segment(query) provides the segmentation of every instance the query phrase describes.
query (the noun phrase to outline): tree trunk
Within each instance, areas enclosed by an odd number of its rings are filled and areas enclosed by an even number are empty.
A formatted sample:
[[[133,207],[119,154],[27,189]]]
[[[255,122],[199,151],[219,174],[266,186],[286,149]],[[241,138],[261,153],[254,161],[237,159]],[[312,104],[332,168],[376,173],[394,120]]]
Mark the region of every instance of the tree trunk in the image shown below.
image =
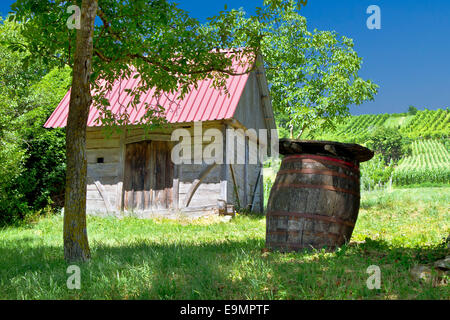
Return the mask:
[[[89,111],[92,100],[90,89],[90,81],[93,46],[93,35],[94,25],[97,9],[97,0],[83,0],[81,11],[81,28],[77,31],[76,48],[73,71],[73,75],[66,135],[66,153],[67,159],[64,222],[64,257],[68,262],[81,261],[86,261],[90,259],[90,251],[88,241],[86,225],[86,190],[87,168],[86,145],[86,129]]]

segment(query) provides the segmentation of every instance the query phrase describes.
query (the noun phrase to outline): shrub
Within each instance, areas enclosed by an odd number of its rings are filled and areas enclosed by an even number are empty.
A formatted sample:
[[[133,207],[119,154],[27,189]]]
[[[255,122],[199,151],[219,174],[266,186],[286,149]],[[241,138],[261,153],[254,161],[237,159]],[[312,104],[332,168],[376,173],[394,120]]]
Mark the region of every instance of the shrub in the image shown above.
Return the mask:
[[[50,130],[43,128],[44,123],[66,92],[70,79],[70,69],[55,69],[34,85],[27,96],[18,97],[22,104],[26,102],[27,106],[24,110],[20,109],[16,110],[20,115],[5,122],[5,127],[11,128],[9,134],[11,142],[7,143],[3,138],[0,147],[0,160],[4,165],[0,169],[0,224],[10,224],[23,219],[28,215],[46,208],[51,204],[62,207],[65,179],[65,130],[59,129]],[[5,135],[7,131],[0,129],[0,134]]]
[[[388,165],[391,161],[397,163],[400,158],[410,153],[410,140],[407,138],[403,138],[397,129],[379,127],[373,134],[367,142],[367,146],[377,153],[380,153],[383,157],[385,165]]]
[[[393,174],[394,168],[392,160],[387,167],[385,164],[383,155],[377,152],[374,157],[369,161],[361,164],[361,186],[362,190],[373,190],[384,187],[390,182]]]

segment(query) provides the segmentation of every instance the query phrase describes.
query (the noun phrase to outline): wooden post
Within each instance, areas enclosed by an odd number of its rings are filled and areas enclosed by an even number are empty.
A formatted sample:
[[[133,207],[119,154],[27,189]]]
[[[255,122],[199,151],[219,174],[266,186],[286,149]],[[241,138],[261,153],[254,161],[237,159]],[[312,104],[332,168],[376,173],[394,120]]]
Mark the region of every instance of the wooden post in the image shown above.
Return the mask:
[[[227,187],[228,177],[227,154],[227,139],[226,134],[227,124],[224,124],[222,129],[223,141],[223,161],[221,169],[221,179],[220,183],[221,193],[221,200],[224,200],[227,204],[228,202],[228,191]]]
[[[179,207],[179,179],[181,167],[181,165],[175,165],[174,175],[173,186],[173,204],[175,211],[178,211]]]
[[[120,138],[119,160],[118,177],[117,182],[116,209],[120,212],[124,211],[124,192],[123,188],[125,160],[125,141],[127,133],[127,128],[125,127],[122,132]]]
[[[249,197],[249,187],[248,170],[249,154],[249,150],[248,137],[244,135],[245,158],[244,169],[244,192],[243,203],[242,205],[246,208],[248,207],[249,203],[248,199]]]

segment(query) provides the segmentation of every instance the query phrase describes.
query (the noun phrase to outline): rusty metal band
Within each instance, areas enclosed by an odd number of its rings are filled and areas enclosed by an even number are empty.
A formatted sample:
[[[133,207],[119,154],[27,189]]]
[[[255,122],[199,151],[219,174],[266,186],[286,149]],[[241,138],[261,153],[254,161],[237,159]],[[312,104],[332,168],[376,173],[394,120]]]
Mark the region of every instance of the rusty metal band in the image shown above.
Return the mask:
[[[318,161],[326,163],[333,165],[336,165],[345,168],[349,168],[355,171],[359,172],[359,166],[349,162],[334,158],[321,156],[313,155],[292,155],[284,158],[283,161],[288,161],[286,162],[294,161],[300,159],[302,159],[307,162],[316,162]]]
[[[303,174],[314,174],[318,175],[335,176],[340,177],[358,182],[359,182],[359,177],[354,177],[341,173],[331,170],[310,169],[308,168],[306,169],[297,169],[281,170],[277,173],[281,175],[286,174],[296,173]]]
[[[274,248],[293,249],[311,249],[315,247],[311,245],[296,244],[294,243],[287,243],[273,242],[267,241],[266,244],[266,246],[270,248]],[[335,245],[329,245],[331,246],[327,246],[327,248],[334,248],[337,246]]]
[[[303,184],[299,184],[279,183],[275,183],[272,188],[277,190],[281,188],[303,188],[318,189],[322,189],[332,191],[345,193],[354,195],[356,197],[360,198],[360,196],[359,192],[357,192],[350,190],[341,188],[337,188],[329,185],[319,185]]]
[[[339,240],[342,236],[337,234],[332,233],[328,233],[324,232],[319,233],[303,232],[307,235],[310,236],[314,236],[324,238],[331,238],[335,240]],[[267,231],[267,235],[295,235],[293,236],[299,235],[300,232],[298,231]]]
[[[299,212],[295,212],[275,211],[268,211],[267,214],[268,217],[273,216],[278,216],[297,217],[314,220],[319,220],[343,225],[351,227],[352,227],[356,226],[354,222],[348,221],[334,217],[327,216],[323,215],[312,214]]]

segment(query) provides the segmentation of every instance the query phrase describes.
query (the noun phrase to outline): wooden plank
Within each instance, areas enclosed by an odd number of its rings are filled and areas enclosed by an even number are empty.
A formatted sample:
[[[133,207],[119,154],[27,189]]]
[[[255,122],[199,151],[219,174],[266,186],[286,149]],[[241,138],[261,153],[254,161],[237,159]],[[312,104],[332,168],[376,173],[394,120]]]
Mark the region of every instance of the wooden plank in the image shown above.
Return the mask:
[[[173,199],[174,209],[179,209],[179,179],[177,178],[176,177],[173,181]]]
[[[130,210],[133,208],[132,204],[133,200],[132,200],[134,192],[133,193],[132,184],[132,169],[133,171],[132,164],[132,155],[134,151],[134,145],[128,145],[126,148],[126,155],[124,161],[124,186],[123,184],[124,192],[124,210]]]
[[[87,212],[92,213],[99,212],[103,212],[101,213],[107,212],[107,210],[104,204],[104,203],[103,199],[89,199],[91,200],[87,200],[88,207],[87,208]]]
[[[141,211],[147,211],[172,208],[173,202],[173,166],[170,155],[170,144],[165,141],[143,141],[126,145],[125,178],[124,176],[125,201],[126,209],[129,210],[135,209]]]
[[[146,160],[145,156],[148,145],[147,141],[142,143],[138,143],[134,144],[135,148],[135,152],[133,155],[133,171],[132,173],[133,181],[134,197],[133,208],[137,210],[144,210],[144,187],[145,183],[144,182],[146,166]]]
[[[205,178],[217,164],[215,163],[214,163],[210,165],[200,173],[199,178],[195,179],[192,185],[185,198],[184,203],[184,207],[188,207],[191,200],[194,194],[202,182]]]
[[[264,178],[263,171],[264,173],[263,166],[261,163],[261,173],[260,171],[261,178],[260,176],[261,181],[259,189],[260,194],[259,198],[260,202],[260,213],[264,213]]]
[[[93,175],[97,177],[112,177],[117,178],[118,172],[118,167],[119,163],[117,162],[118,163],[96,164],[89,164],[88,166],[88,170],[90,170]]]
[[[104,163],[116,163],[120,161],[120,148],[110,148],[106,149],[102,148],[103,149],[87,149],[86,154],[87,152],[87,158],[88,164],[97,164],[97,160],[98,158],[102,158],[104,159]]]
[[[245,157],[244,162],[245,160],[244,167],[244,182],[243,186],[244,190],[243,205],[246,207],[248,207],[249,202],[248,201],[249,193],[249,189],[248,168],[249,153],[248,146],[247,138],[245,138]]]
[[[115,194],[117,189],[117,185],[110,185],[104,184],[100,178],[99,179],[99,180],[103,186],[103,187],[108,195],[108,199],[109,197],[111,199],[115,197]],[[87,191],[90,192],[98,192],[98,188],[97,187],[93,182],[92,179],[89,184],[87,186]]]
[[[120,134],[114,132],[110,135],[106,135],[104,131],[102,129],[98,129],[100,130],[87,131],[87,136],[86,134],[87,139],[106,139],[104,140],[111,139],[120,139]]]
[[[238,207],[242,206],[240,205],[239,192],[237,186],[236,179],[234,171],[232,164],[229,164],[230,170],[232,177],[234,188],[235,193],[238,206]]]
[[[86,141],[86,148],[89,149],[96,149],[115,148],[119,148],[120,140],[118,139],[90,139]]]
[[[165,165],[165,176],[164,174],[165,182],[165,190],[164,190],[166,197],[166,207],[169,208],[173,208],[173,203],[174,199],[173,195],[174,169],[174,164],[171,159],[171,149],[170,142],[164,142],[163,145]]]
[[[124,210],[124,196],[123,187],[124,175],[125,167],[124,169],[125,149],[124,139],[126,138],[127,130],[123,130],[123,131],[120,137],[120,146],[118,154],[119,154],[118,165],[118,178],[116,200],[117,198],[116,205],[117,210],[122,211]]]
[[[224,138],[223,149],[223,161],[221,165],[220,183],[221,191],[220,198],[226,202],[226,203],[229,201],[228,196],[228,172],[227,159],[226,144],[227,146],[226,130],[228,126],[225,123],[222,127],[222,134]]]
[[[191,170],[187,169],[186,165],[183,165],[183,174],[180,178],[180,181],[187,183],[191,183],[195,181],[195,180],[199,178],[199,173],[200,173],[206,169],[209,165],[199,166],[198,165],[196,170]],[[203,182],[206,183],[211,183],[220,182],[221,180],[221,168],[216,163],[216,168],[215,168],[205,177]]]
[[[216,187],[216,190],[210,190],[201,188],[197,193],[196,196],[194,196],[190,204],[191,207],[200,206],[213,205],[217,206],[217,200],[220,195],[220,189]],[[184,208],[188,208],[190,207],[185,207],[181,209],[183,210]]]
[[[144,197],[143,201],[144,203],[143,208],[144,206],[144,210],[146,210],[151,207],[152,199],[151,191],[154,178],[154,173],[152,169],[152,149],[152,143],[151,141],[146,143],[145,158],[144,182],[143,197]]]
[[[125,144],[129,144],[134,143],[151,140],[152,141],[169,141],[171,140],[171,136],[167,134],[148,134],[146,135],[139,135],[128,137],[125,140]]]
[[[251,210],[253,211],[255,207],[256,197],[257,192],[261,177],[262,173],[262,166],[261,168],[257,177],[257,178],[254,189],[252,197],[251,206]]]
[[[92,180],[96,186],[100,194],[103,199],[107,212],[113,212],[113,210],[105,189],[93,172],[88,168],[88,172],[87,173],[89,178],[92,179]]]

